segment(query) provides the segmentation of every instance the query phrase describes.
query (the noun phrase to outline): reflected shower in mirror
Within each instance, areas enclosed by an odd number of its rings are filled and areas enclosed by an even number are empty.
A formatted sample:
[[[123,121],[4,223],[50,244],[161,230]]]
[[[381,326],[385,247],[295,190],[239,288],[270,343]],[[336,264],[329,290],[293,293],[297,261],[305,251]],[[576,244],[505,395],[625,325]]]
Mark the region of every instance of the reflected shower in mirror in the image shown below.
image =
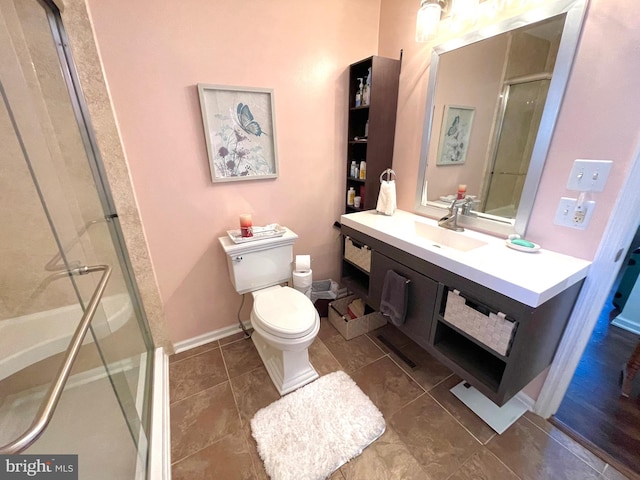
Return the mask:
[[[499,33],[489,36],[480,31],[435,48],[432,57],[416,202],[416,211],[439,216],[455,197],[460,185],[466,185],[466,193],[473,198],[473,207],[466,223],[499,233],[524,232],[548,149],[575,50],[584,11],[584,0],[567,0],[557,5],[540,9],[536,15],[529,14],[507,20],[492,30]]]

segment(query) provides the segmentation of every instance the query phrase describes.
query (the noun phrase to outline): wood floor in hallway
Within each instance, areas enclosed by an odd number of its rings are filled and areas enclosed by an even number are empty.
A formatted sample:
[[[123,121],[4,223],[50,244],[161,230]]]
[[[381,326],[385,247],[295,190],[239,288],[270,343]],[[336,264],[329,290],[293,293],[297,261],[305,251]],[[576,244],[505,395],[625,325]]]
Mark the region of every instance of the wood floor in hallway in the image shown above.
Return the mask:
[[[594,445],[629,469],[640,478],[640,376],[635,380],[631,397],[625,398],[620,395],[620,374],[622,365],[626,362],[639,340],[637,335],[609,324],[618,313],[609,299],[605,306],[559,410],[552,421],[561,428],[568,428]]]

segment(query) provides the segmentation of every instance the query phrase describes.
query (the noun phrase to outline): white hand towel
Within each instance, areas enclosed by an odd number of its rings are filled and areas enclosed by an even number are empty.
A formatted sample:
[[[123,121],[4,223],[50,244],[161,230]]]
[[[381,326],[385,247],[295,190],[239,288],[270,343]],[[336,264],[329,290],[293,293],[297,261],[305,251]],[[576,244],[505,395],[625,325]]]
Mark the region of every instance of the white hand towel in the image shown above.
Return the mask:
[[[389,181],[382,181],[380,187],[377,205],[376,209],[378,213],[390,216],[395,212],[396,208],[396,197],[395,180],[391,180]]]

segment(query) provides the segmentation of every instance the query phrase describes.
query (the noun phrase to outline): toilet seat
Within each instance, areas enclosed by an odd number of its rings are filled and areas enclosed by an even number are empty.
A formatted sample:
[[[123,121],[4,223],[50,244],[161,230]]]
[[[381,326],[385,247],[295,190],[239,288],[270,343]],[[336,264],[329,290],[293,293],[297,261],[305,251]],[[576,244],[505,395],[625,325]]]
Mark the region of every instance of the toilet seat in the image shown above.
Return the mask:
[[[289,287],[281,287],[261,292],[255,296],[253,310],[254,316],[253,321],[258,321],[262,329],[276,337],[292,339],[303,337],[312,332],[315,328],[317,313],[309,298],[302,293]]]

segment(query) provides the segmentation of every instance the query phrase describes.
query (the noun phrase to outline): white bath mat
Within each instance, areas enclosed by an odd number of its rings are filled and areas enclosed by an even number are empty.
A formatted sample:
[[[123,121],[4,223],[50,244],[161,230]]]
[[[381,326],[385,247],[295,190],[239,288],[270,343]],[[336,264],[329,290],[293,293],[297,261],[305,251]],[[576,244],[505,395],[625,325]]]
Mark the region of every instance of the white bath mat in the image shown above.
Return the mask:
[[[251,421],[251,430],[267,472],[272,480],[315,480],[325,479],[346,462],[357,456],[369,445],[385,432],[385,421],[380,411],[345,372],[338,371],[324,376],[258,411]]]

